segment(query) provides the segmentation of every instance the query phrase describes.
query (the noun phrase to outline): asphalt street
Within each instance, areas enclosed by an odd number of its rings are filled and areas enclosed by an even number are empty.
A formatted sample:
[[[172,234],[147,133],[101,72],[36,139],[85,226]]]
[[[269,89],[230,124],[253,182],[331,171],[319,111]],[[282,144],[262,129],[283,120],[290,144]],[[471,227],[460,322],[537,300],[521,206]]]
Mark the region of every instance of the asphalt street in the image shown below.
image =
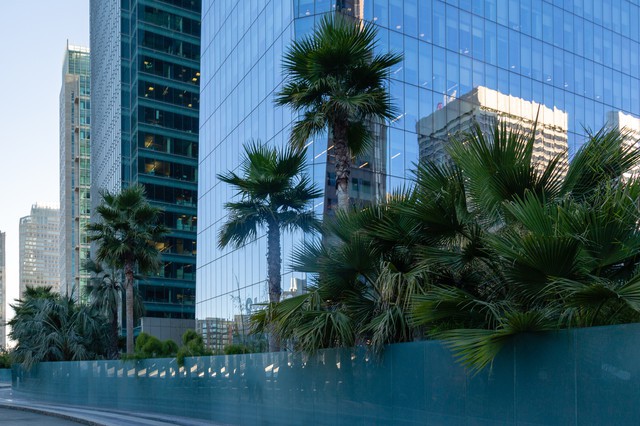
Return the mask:
[[[20,425],[27,426],[31,425],[36,426],[76,426],[80,423],[64,419],[26,411],[4,408],[0,408],[0,425]]]

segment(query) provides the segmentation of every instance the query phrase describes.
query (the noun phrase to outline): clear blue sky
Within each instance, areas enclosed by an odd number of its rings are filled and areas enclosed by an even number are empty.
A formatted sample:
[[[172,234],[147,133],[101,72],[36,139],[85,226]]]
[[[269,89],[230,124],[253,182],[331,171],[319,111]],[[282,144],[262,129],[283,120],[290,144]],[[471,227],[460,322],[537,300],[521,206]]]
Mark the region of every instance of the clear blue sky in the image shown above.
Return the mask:
[[[3,19],[0,28],[0,39],[2,43],[2,58],[0,62],[0,79],[3,89],[0,96],[0,206],[0,231],[6,232],[7,303],[18,297],[18,228],[19,218],[28,215],[32,204],[39,203],[59,203],[59,96],[62,80],[62,61],[67,40],[74,45],[89,46],[89,0],[40,0],[22,1],[0,0],[0,15]],[[11,316],[13,311],[7,307],[7,314]]]

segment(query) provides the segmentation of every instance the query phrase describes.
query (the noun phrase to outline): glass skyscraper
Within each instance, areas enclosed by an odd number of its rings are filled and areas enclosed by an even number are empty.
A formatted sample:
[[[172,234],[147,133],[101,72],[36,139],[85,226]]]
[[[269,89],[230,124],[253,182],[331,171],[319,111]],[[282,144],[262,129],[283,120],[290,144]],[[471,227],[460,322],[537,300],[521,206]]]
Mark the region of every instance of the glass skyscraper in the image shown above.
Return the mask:
[[[6,313],[5,309],[6,295],[6,267],[5,263],[6,255],[5,257],[6,249],[5,250],[6,242],[6,233],[0,231],[0,348],[6,348]]]
[[[88,48],[67,45],[65,53],[62,74],[62,85],[60,93],[60,289],[61,293],[72,295],[76,298],[85,298],[88,275],[83,266],[83,261],[89,258],[89,245],[85,228],[89,220],[90,210],[90,57]]]
[[[91,1],[92,95],[92,204],[99,204],[99,191],[103,189],[117,192],[121,188],[136,183],[144,185],[150,202],[164,210],[163,218],[170,231],[165,241],[158,245],[162,258],[162,268],[158,275],[147,277],[137,284],[145,305],[146,314],[142,321],[142,329],[159,337],[179,339],[185,328],[194,328],[195,293],[196,223],[199,89],[200,77],[200,0],[136,0],[106,1]]]
[[[202,3],[202,105],[200,121],[199,240],[196,315],[198,320],[221,318],[231,320],[235,316],[250,313],[254,303],[267,301],[265,236],[240,249],[217,249],[217,234],[225,219],[223,203],[235,196],[229,187],[217,181],[215,174],[237,168],[243,143],[253,138],[278,146],[286,144],[294,117],[288,109],[274,106],[273,99],[283,80],[281,57],[292,41],[310,33],[323,14],[337,9],[377,25],[379,51],[402,52],[405,60],[391,71],[388,88],[399,114],[379,130],[377,141],[367,158],[356,159],[355,166],[363,175],[352,174],[351,193],[360,199],[380,199],[407,183],[421,152],[436,148],[427,144],[461,127],[467,118],[484,119],[489,114],[528,126],[536,118],[545,125],[540,138],[540,158],[568,147],[569,158],[585,141],[585,128],[598,129],[607,124],[638,128],[640,109],[640,3],[636,0],[577,0],[553,1],[531,0],[342,0],[234,1],[210,0]],[[326,137],[308,141],[309,173],[326,194],[312,206],[319,215],[331,210],[333,187],[330,148]],[[304,236],[288,234],[283,235],[283,292],[306,278],[290,271],[287,266],[293,248]],[[625,119],[611,122],[609,118],[624,115]]]

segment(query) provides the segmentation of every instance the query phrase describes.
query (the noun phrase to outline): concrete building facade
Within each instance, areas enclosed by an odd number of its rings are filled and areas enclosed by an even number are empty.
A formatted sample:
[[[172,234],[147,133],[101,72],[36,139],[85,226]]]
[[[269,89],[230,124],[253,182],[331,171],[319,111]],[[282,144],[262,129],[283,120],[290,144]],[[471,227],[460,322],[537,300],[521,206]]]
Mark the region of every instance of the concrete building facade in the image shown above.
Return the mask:
[[[60,95],[60,292],[81,299],[86,297],[86,288],[89,276],[83,267],[83,262],[89,258],[90,245],[87,239],[86,227],[90,216],[90,148],[90,57],[88,48],[68,45],[65,51],[62,75],[62,84]]]
[[[60,252],[59,209],[36,204],[31,207],[30,215],[21,218],[19,224],[19,274],[20,296],[24,293],[26,287],[49,287],[56,292],[60,292]]]

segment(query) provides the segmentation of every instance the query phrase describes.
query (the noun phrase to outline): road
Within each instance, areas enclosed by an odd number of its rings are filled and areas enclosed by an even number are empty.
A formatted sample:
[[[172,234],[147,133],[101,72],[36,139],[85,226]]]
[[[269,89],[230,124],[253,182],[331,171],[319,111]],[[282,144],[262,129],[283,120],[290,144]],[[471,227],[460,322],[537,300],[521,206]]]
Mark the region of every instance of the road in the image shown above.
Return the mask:
[[[41,414],[19,410],[3,408],[0,408],[0,425],[22,425],[27,426],[31,425],[36,426],[78,426],[79,423],[72,421],[56,417],[48,416]]]

